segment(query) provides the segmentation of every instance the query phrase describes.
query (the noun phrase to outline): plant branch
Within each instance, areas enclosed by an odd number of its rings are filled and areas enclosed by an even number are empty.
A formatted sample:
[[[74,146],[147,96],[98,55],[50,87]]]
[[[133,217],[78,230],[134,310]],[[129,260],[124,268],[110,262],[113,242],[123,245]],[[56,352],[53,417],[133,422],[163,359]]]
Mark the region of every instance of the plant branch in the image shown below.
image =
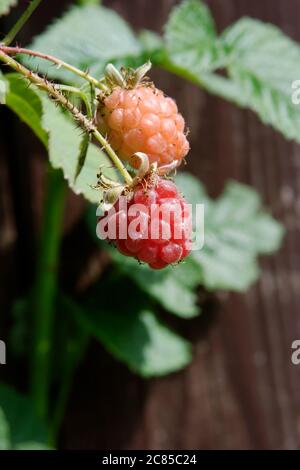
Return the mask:
[[[49,406],[50,370],[51,366],[50,357],[54,318],[55,304],[54,306],[57,289],[57,278],[58,262],[61,234],[61,227],[63,219],[65,196],[65,183],[60,171],[54,170],[49,166],[48,175],[48,181],[44,215],[44,220],[40,243],[39,253],[36,274],[36,279],[33,292],[34,336],[32,363],[31,390],[34,403],[38,414],[43,418],[47,418]]]
[[[87,73],[81,70],[51,55],[39,52],[24,48],[16,47],[8,47],[4,46],[1,46],[1,50],[9,55],[11,54],[15,55],[16,54],[22,54],[31,56],[46,60],[55,64],[59,68],[63,68],[86,80],[96,87],[103,91],[107,91],[107,87],[102,83]]]
[[[18,20],[9,32],[5,37],[3,41],[3,44],[8,45],[14,40],[16,36],[28,20],[39,5],[40,4],[42,0],[32,0],[26,9]]]
[[[31,71],[4,52],[2,47],[0,45],[0,60],[22,75],[41,89],[48,93],[48,95],[72,114],[74,118],[85,131],[93,135],[94,138],[99,142],[123,177],[126,183],[129,184],[132,182],[132,178],[119,158],[107,141],[98,130],[94,123],[90,120],[71,102],[68,99],[59,89],[60,86],[50,82],[46,79]]]
[[[64,85],[59,85],[59,89],[61,92],[66,91],[64,92],[76,94],[81,98],[85,105],[88,118],[91,119],[92,117],[92,108],[90,103],[86,95],[83,91],[78,88],[72,86]]]
[[[158,58],[155,62],[156,65],[180,77],[190,81],[192,83],[203,88],[210,93],[221,97],[238,105],[245,108],[246,104],[245,99],[241,95],[235,83],[234,83],[229,79],[215,73],[204,73],[198,76],[184,68],[178,66],[164,57],[162,59]]]

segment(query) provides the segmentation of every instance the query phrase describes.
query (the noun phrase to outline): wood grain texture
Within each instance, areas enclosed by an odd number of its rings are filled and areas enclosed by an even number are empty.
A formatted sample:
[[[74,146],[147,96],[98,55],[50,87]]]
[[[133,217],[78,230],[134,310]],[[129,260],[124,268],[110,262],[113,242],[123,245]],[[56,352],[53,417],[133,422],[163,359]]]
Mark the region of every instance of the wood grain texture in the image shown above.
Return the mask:
[[[211,195],[217,196],[228,179],[233,178],[253,186],[260,192],[266,205],[287,227],[287,235],[281,251],[275,256],[262,261],[262,278],[246,295],[233,294],[220,296],[218,304],[204,313],[202,318],[190,321],[184,332],[193,339],[195,353],[193,363],[184,371],[169,377],[144,383],[132,376],[103,353],[89,356],[88,360],[95,362],[95,369],[80,372],[88,375],[95,388],[89,392],[93,400],[99,395],[99,414],[93,415],[84,418],[84,425],[88,430],[84,446],[108,448],[150,448],[251,449],[287,449],[298,448],[300,443],[300,369],[290,363],[291,342],[300,337],[299,298],[299,185],[300,153],[298,145],[288,142],[274,131],[260,123],[257,117],[217,98],[209,96],[197,88],[161,71],[155,75],[157,85],[176,98],[191,130],[191,150],[188,167],[206,183]],[[298,1],[274,1],[212,0],[207,2],[213,11],[219,32],[245,14],[280,26],[293,39],[300,40],[299,27],[300,5]],[[154,2],[114,0],[107,3],[119,12],[138,29],[146,27],[160,32],[173,2],[167,0]],[[75,437],[72,431],[77,414],[76,393],[69,413],[71,424],[66,423],[64,438],[68,447],[82,447],[81,432]],[[116,382],[125,396],[121,403],[119,393],[113,392]],[[103,384],[103,360],[108,362],[106,379]],[[103,388],[109,391],[109,401],[102,396]]]
[[[261,280],[244,295],[224,294],[209,302],[202,316],[194,320],[175,323],[175,327],[193,341],[194,361],[185,371],[168,377],[145,382],[128,372],[126,367],[113,360],[97,343],[93,343],[84,363],[77,374],[61,438],[61,448],[118,449],[122,448],[171,449],[188,448],[211,449],[294,449],[300,447],[300,366],[293,366],[290,361],[292,340],[300,338],[300,148],[261,123],[254,114],[236,107],[164,72],[154,71],[156,84],[176,99],[191,131],[191,152],[188,158],[188,169],[203,180],[212,196],[218,196],[227,180],[232,178],[255,187],[272,213],[286,225],[287,232],[283,246],[279,253],[261,261],[262,273]],[[240,17],[247,15],[278,25],[291,37],[300,41],[300,2],[296,0],[208,0],[220,31]],[[116,10],[138,29],[145,28],[161,31],[171,7],[177,2],[170,0],[108,0],[103,3]],[[68,2],[54,1],[43,12],[43,22],[59,13]],[[34,30],[41,29],[41,18],[36,18],[31,25]]]

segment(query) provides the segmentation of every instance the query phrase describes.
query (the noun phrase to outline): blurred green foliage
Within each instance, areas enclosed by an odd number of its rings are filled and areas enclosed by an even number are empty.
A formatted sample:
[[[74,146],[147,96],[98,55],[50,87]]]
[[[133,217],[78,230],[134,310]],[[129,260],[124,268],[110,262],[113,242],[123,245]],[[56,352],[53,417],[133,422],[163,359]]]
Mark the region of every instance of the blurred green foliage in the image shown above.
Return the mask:
[[[36,450],[49,449],[48,444],[48,432],[45,424],[36,416],[33,405],[29,399],[19,394],[12,388],[4,384],[0,384],[0,450],[7,450],[11,449],[20,450]]]
[[[145,377],[159,376],[183,368],[191,359],[191,345],[159,318],[159,311],[164,310],[183,319],[192,319],[202,311],[197,302],[197,287],[201,285],[210,291],[221,289],[242,292],[257,280],[259,272],[257,260],[258,255],[270,254],[279,248],[283,234],[282,226],[263,210],[259,195],[251,188],[232,181],[227,184],[222,195],[215,201],[210,199],[201,183],[189,173],[179,173],[176,180],[188,202],[194,204],[205,203],[205,243],[202,250],[193,252],[185,263],[157,272],[121,255],[113,248],[97,240],[100,249],[108,250],[111,261],[111,268],[80,301],[69,298],[64,293],[56,292],[57,320],[59,312],[59,334],[52,340],[60,352],[59,360],[53,352],[51,386],[61,387],[51,423],[52,438],[59,428],[74,370],[85,350],[89,337],[94,336],[110,353],[123,362],[133,371]],[[287,137],[299,141],[300,115],[299,109],[292,105],[290,95],[291,80],[300,75],[300,47],[273,26],[251,19],[241,19],[218,37],[210,10],[199,0],[187,0],[173,9],[162,36],[147,30],[135,34],[130,27],[117,13],[90,0],[72,7],[33,41],[30,48],[55,56],[100,78],[106,64],[112,62],[117,65],[137,66],[149,59],[156,65],[180,76],[219,96],[256,111],[263,121],[273,126]],[[91,187],[96,181],[96,175],[100,165],[107,176],[117,180],[118,174],[113,170],[105,154],[92,144],[88,146],[87,155],[79,150],[80,145],[87,147],[70,117],[33,86],[28,89],[28,83],[15,74],[0,74],[0,99],[24,121],[47,148],[52,166],[62,170],[71,188],[92,203],[98,203],[101,195]],[[31,402],[3,384],[0,388],[0,448],[43,448],[48,439],[47,432],[36,416]],[[65,84],[79,86],[93,106],[89,88],[84,86],[81,79],[62,68],[53,67],[41,59],[23,58],[23,62],[29,67]],[[30,314],[30,302],[18,317],[12,338],[15,343],[26,336],[26,312]],[[95,206],[89,205],[87,221],[94,240],[96,223]],[[0,0],[0,14],[5,13],[16,1]],[[215,72],[224,67],[228,73],[228,79]],[[78,157],[84,164],[78,179]],[[57,360],[61,363],[57,371],[54,366]],[[278,68],[278,55],[282,61]]]

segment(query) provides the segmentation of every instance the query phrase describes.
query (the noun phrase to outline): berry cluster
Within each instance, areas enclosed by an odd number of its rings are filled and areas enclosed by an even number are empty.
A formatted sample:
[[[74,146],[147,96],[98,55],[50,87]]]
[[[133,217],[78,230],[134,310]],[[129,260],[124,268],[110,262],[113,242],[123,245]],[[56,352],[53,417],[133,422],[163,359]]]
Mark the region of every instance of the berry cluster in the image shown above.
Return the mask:
[[[97,122],[100,131],[106,135],[111,146],[120,158],[138,171],[132,183],[126,186],[116,185],[103,180],[104,196],[103,206],[105,213],[99,220],[97,231],[99,237],[111,240],[122,254],[133,257],[155,269],[160,269],[183,260],[189,253],[191,248],[191,230],[192,225],[190,208],[171,180],[163,179],[161,175],[179,166],[189,150],[189,144],[186,137],[184,119],[178,111],[175,101],[168,97],[145,78],[145,74],[151,66],[149,62],[135,70],[118,70],[111,64],[107,65],[104,83],[104,90],[98,97]]]
[[[140,261],[147,263],[152,269],[161,269],[170,264],[177,263],[189,254],[191,246],[191,218],[190,209],[183,197],[171,181],[156,177],[154,182],[146,182],[146,188],[139,184],[135,189],[124,208],[119,199],[112,208],[99,219],[97,234],[102,238],[107,238],[116,245],[117,249],[124,255],[134,257]]]
[[[125,89],[119,86],[114,89],[111,94],[103,100],[103,106],[99,108],[98,117],[100,130],[108,135],[108,140],[121,159],[127,161],[134,167],[138,167],[138,161],[133,155],[137,152],[142,152],[148,155],[150,163],[157,162],[158,166],[168,164],[176,160],[179,164],[189,151],[189,144],[184,133],[185,123],[182,115],[178,113],[177,105],[173,99],[164,96],[163,92],[154,87],[142,84],[132,89]]]

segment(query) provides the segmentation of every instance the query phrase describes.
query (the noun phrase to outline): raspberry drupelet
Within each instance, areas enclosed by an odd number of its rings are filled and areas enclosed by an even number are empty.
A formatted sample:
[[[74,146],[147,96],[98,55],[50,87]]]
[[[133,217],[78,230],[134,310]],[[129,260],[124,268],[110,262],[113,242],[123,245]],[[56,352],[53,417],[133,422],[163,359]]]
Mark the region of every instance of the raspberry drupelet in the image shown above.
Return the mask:
[[[148,155],[150,163],[157,162],[158,166],[165,165],[177,161],[179,165],[190,149],[184,130],[185,126],[184,118],[178,112],[177,105],[172,98],[164,96],[163,92],[152,85],[141,83],[131,89],[127,89],[120,86],[115,87],[109,96],[105,97],[98,111],[97,117],[100,131],[107,134],[109,142],[123,161],[128,161],[133,167],[138,168],[139,161],[132,155],[137,152],[143,152]]]
[[[97,228],[98,237],[110,240],[122,254],[133,257],[142,262],[147,263],[152,269],[162,269],[168,265],[177,263],[187,257],[191,249],[191,239],[192,227],[190,207],[177,189],[175,184],[169,180],[156,177],[154,182],[148,182],[138,185],[128,199],[124,207],[119,199],[110,210],[100,217]]]

